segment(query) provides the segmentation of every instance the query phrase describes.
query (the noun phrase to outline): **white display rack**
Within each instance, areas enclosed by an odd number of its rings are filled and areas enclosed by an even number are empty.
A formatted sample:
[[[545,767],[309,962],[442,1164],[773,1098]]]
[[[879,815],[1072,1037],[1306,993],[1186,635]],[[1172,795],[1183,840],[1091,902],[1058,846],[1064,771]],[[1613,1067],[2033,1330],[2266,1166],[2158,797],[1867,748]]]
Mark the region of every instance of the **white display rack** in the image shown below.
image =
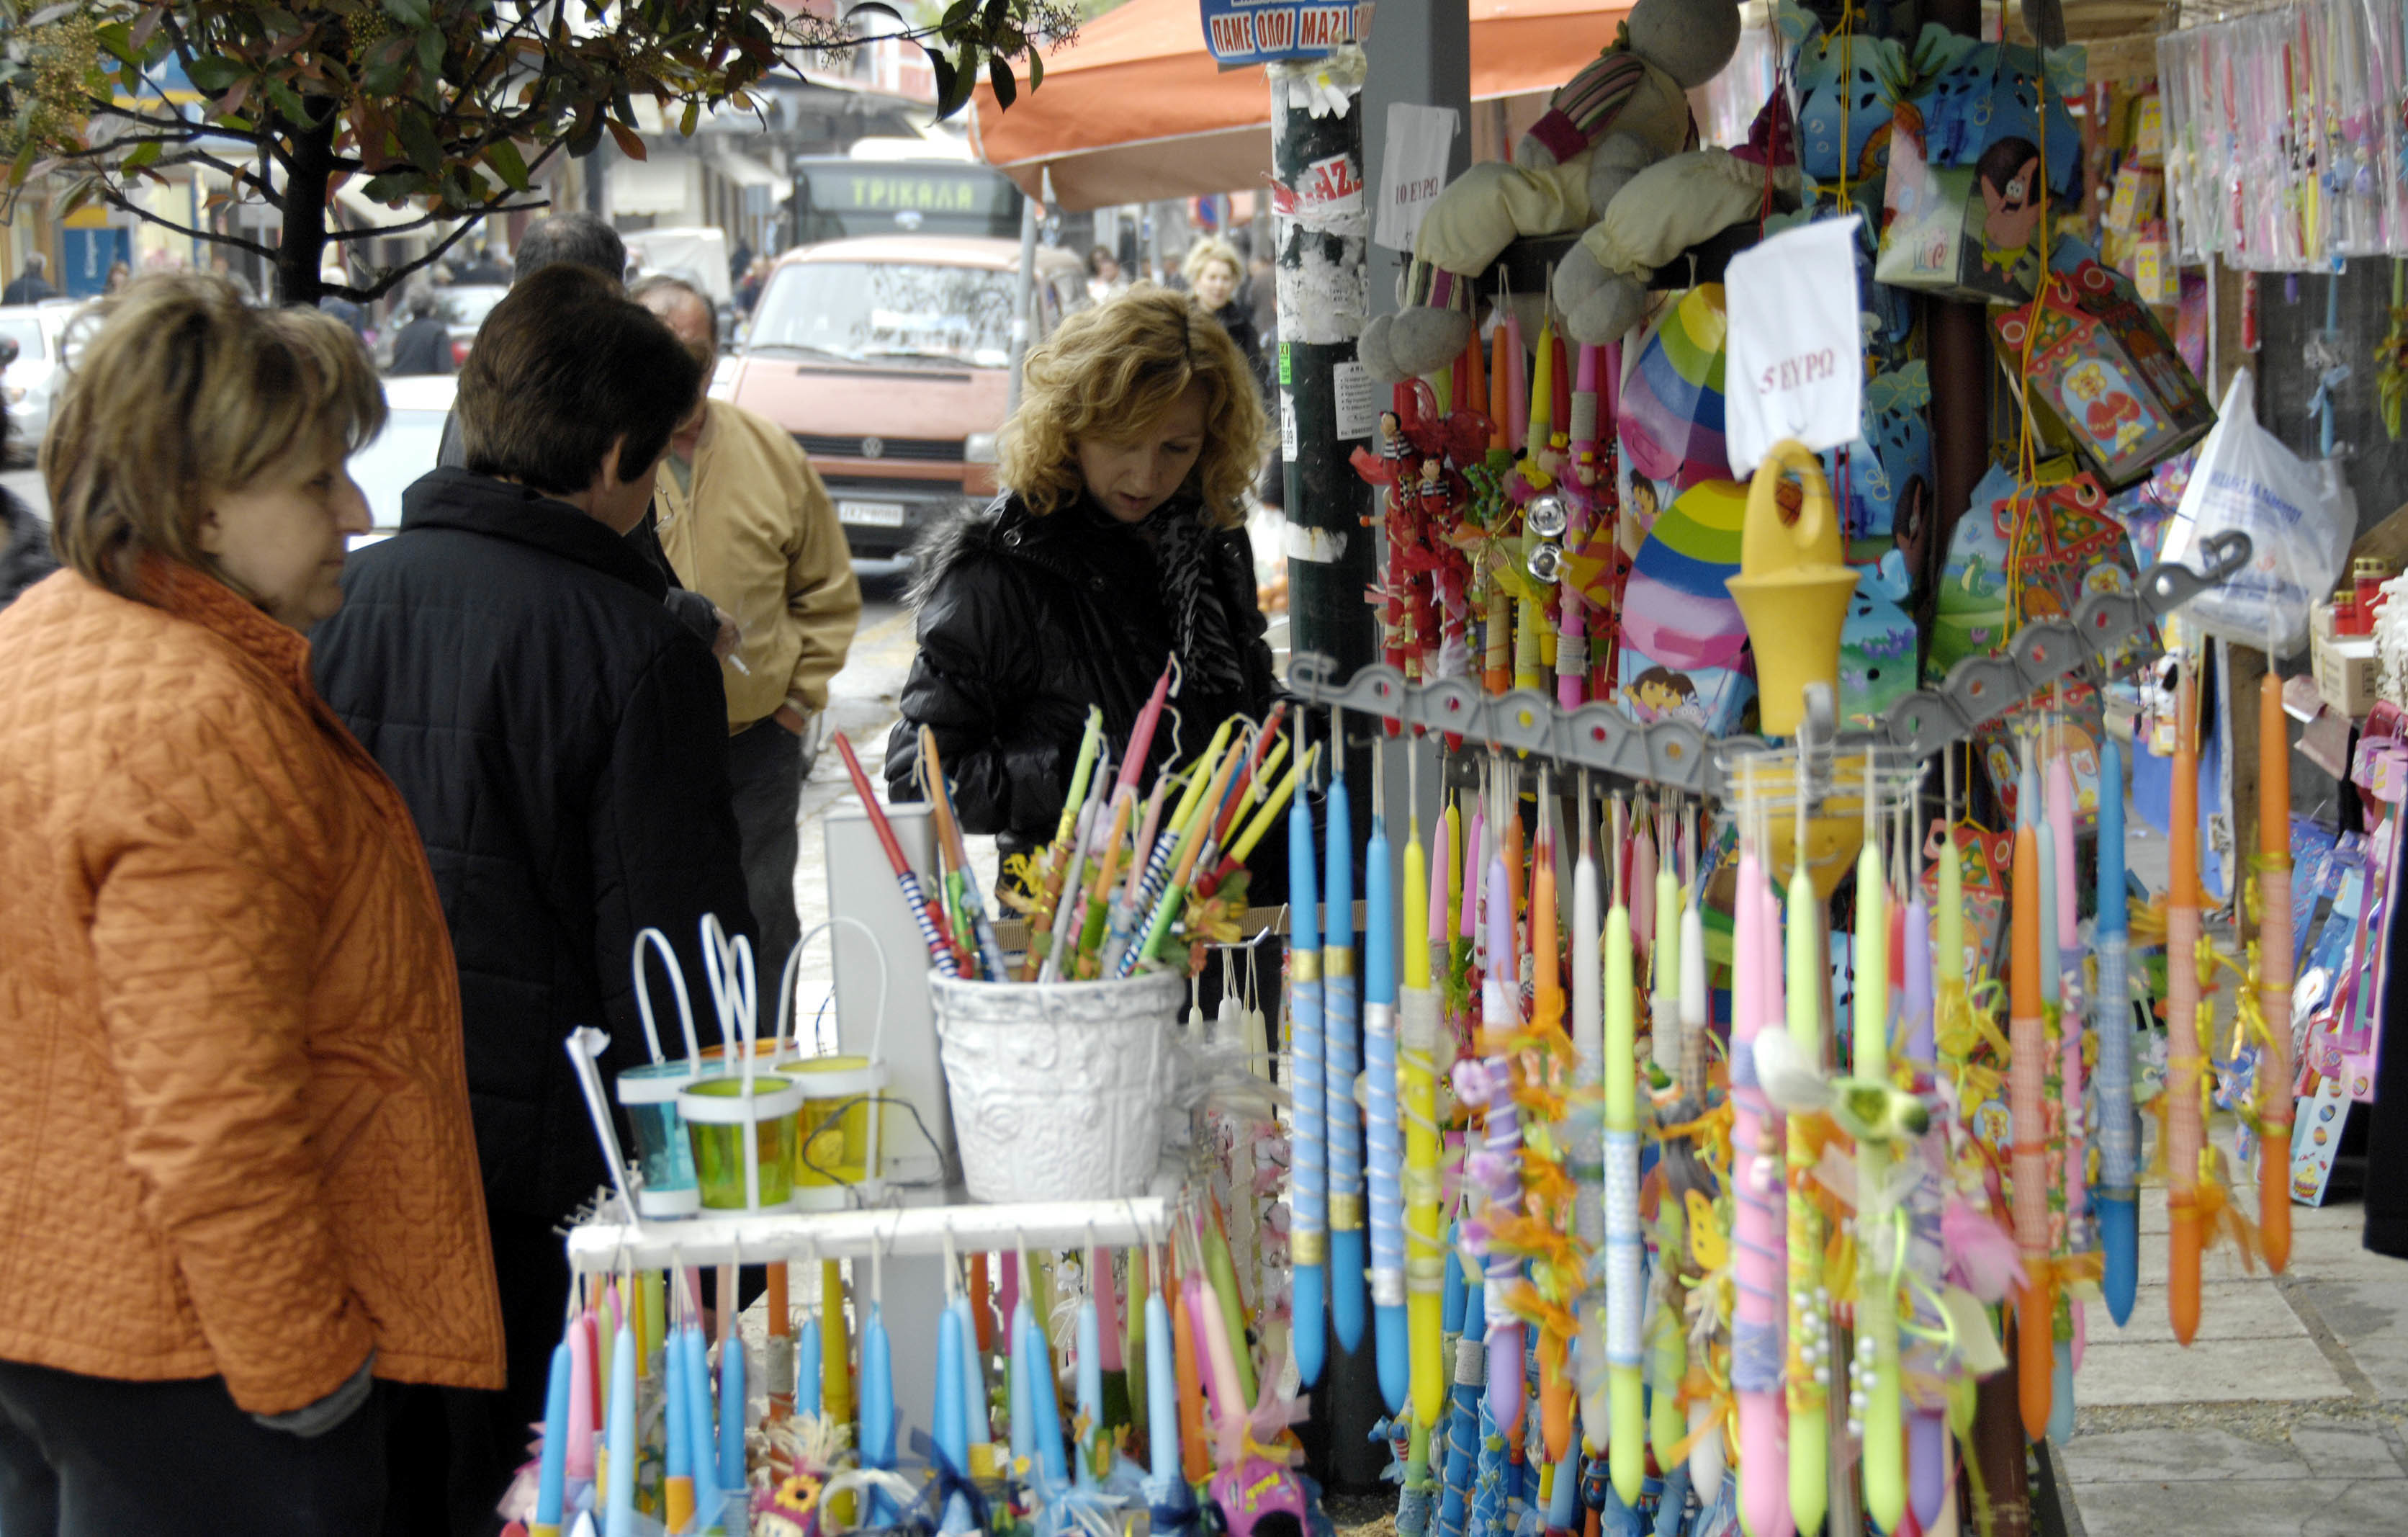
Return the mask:
[[[1159,1175],[1147,1196],[1101,1200],[876,1208],[838,1212],[708,1214],[683,1219],[628,1221],[615,1198],[599,1219],[576,1226],[566,1239],[570,1268],[579,1274],[608,1274],[628,1270],[939,1255],[1086,1247],[1127,1248],[1167,1242],[1182,1197],[1179,1180]]]

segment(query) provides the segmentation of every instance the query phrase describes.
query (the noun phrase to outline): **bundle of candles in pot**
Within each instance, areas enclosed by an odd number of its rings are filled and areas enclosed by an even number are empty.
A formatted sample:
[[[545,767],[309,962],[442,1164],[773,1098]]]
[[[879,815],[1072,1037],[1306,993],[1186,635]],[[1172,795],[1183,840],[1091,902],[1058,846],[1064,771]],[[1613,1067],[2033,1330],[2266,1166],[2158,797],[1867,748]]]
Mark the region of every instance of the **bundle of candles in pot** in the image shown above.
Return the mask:
[[[923,890],[848,742],[838,743],[925,941],[933,969],[944,976],[990,981],[1045,982],[1125,978],[1168,963],[1193,972],[1210,943],[1232,941],[1246,905],[1248,858],[1288,804],[1318,749],[1297,760],[1280,727],[1286,706],[1276,704],[1263,723],[1237,715],[1220,723],[1200,755],[1166,765],[1146,783],[1146,768],[1165,718],[1176,668],[1167,665],[1113,766],[1099,711],[1090,711],[1054,840],[1014,871],[1027,891],[1009,898],[1026,918],[1029,943],[1018,965],[1006,954],[977,886],[933,731],[922,728],[918,762],[935,822],[942,881],[934,898]]]
[[[542,1440],[504,1507],[513,1537],[558,1537],[590,1514],[596,1537],[752,1531],[758,1537],[812,1537],[855,1526],[950,1533],[1110,1531],[1142,1513],[1155,1532],[1196,1532],[1210,1503],[1225,1530],[1243,1532],[1267,1515],[1288,1515],[1304,1532],[1317,1520],[1318,1489],[1302,1475],[1287,1402],[1255,1391],[1261,1373],[1217,1220],[1205,1209],[1174,1211],[1167,1246],[947,1258],[944,1295],[927,1318],[890,1315],[873,1257],[863,1291],[850,1297],[838,1263],[823,1264],[816,1307],[796,1310],[778,1271],[762,1319],[703,1311],[695,1270],[582,1277],[570,1293],[568,1323],[552,1357]],[[935,1338],[931,1426],[900,1424],[892,1339],[905,1329]],[[733,1296],[734,1268],[720,1269],[718,1296]]]

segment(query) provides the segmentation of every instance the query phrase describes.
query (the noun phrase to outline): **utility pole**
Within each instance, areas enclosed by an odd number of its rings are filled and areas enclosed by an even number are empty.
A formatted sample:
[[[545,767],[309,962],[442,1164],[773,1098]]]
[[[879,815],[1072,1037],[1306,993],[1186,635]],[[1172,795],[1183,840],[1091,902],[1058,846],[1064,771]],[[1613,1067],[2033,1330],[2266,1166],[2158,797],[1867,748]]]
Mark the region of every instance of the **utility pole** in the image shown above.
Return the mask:
[[[1361,92],[1368,65],[1361,47],[1349,43],[1315,60],[1275,62],[1269,65],[1278,221],[1279,414],[1285,488],[1292,654],[1313,653],[1331,658],[1341,680],[1376,658],[1374,621],[1365,596],[1374,573],[1373,533],[1363,524],[1369,490],[1348,463],[1353,447],[1368,443],[1376,426],[1380,396],[1355,352],[1367,314],[1369,233]]]

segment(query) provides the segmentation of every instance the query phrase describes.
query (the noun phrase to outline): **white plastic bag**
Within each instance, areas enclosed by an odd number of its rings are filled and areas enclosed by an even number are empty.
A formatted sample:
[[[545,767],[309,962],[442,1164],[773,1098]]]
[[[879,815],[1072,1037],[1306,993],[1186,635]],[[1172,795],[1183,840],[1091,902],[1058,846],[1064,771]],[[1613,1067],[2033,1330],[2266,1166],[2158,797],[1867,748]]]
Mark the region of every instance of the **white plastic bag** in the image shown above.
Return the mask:
[[[2254,381],[2248,369],[2237,370],[2185,493],[2160,558],[2188,561],[2195,542],[2223,531],[2240,531],[2251,539],[2252,557],[2243,569],[2181,610],[2182,624],[2204,633],[2289,657],[2307,645],[2313,606],[2333,589],[2344,567],[2357,523],[2357,508],[2336,460],[2303,461],[2258,423],[2254,410]]]

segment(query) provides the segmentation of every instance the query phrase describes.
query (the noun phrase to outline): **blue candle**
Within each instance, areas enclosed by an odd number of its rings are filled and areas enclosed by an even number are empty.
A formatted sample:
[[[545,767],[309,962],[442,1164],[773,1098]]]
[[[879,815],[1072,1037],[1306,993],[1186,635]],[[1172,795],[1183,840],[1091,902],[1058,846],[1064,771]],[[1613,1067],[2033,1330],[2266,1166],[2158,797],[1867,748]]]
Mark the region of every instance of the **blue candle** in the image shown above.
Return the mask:
[[[822,1372],[819,1369],[823,1349],[819,1319],[815,1313],[803,1325],[797,1335],[796,1359],[802,1365],[797,1374],[796,1400],[798,1413],[817,1415],[822,1410]]]
[[[1051,1350],[1032,1314],[1026,1329],[1030,1359],[1039,1373],[1030,1383],[1033,1428],[1039,1461],[1044,1474],[1055,1487],[1068,1480],[1058,1400],[1058,1388],[1054,1376]]]
[[[961,1314],[951,1305],[939,1315],[935,1389],[934,1436],[937,1446],[957,1473],[968,1475],[968,1431],[961,1366],[965,1349]],[[958,1493],[948,1498],[943,1514],[942,1531],[960,1534],[970,1530],[968,1503]]]
[[[664,1496],[667,1526],[672,1532],[683,1530],[690,1519],[695,1504],[691,1437],[686,1424],[691,1407],[685,1385],[685,1352],[677,1333],[670,1332],[665,1341],[662,1381],[665,1404]]]
[[[1318,894],[1311,812],[1301,783],[1288,813],[1291,934],[1289,955],[1293,1117],[1291,1184],[1292,1343],[1302,1386],[1311,1388],[1320,1379],[1326,1353],[1326,1170],[1325,1145],[1324,1015]]]
[[[739,1490],[748,1487],[745,1447],[746,1393],[745,1352],[740,1328],[731,1328],[722,1343],[721,1382],[718,1433],[718,1487],[723,1490]]]
[[[1011,1305],[1011,1460],[1016,1464],[1037,1456],[1037,1408],[1027,1382],[1038,1369],[1028,1358],[1028,1336],[1036,1330],[1035,1314],[1028,1310],[1028,1298],[1023,1297]]]
[[[638,1459],[635,1393],[636,1348],[632,1327],[623,1316],[615,1332],[606,1435],[608,1461],[604,1529],[606,1537],[636,1537],[635,1486]]]
[[[1146,1360],[1151,1466],[1154,1482],[1168,1495],[1172,1484],[1182,1477],[1179,1429],[1175,1355],[1168,1309],[1160,1292],[1150,1291],[1145,1300]]]
[[[1352,1354],[1362,1343],[1365,1321],[1366,1236],[1363,1208],[1365,1190],[1361,1120],[1353,1093],[1359,1064],[1356,1037],[1359,1022],[1354,947],[1351,802],[1342,772],[1344,743],[1334,728],[1339,713],[1333,711],[1332,773],[1325,805],[1326,868],[1325,899],[1323,984],[1327,1211],[1329,1243],[1326,1284],[1332,1328],[1341,1348]]]
[[[2103,1293],[2112,1315],[2120,1329],[2128,1319],[2136,1298],[2137,1273],[2136,1172],[2138,1139],[2131,1103],[2131,1011],[2128,989],[2128,917],[2125,864],[2123,752],[2119,740],[2109,735],[2100,743],[2097,915],[2098,993],[2092,1001],[2099,1041],[2095,1086],[2100,1117],[2098,1214],[2103,1259]]]
[[[895,1463],[896,1414],[894,1405],[890,1342],[882,1318],[882,1305],[873,1301],[862,1331],[858,1404],[859,1426],[857,1441],[861,1466],[867,1469],[892,1469]],[[871,1495],[869,1526],[882,1527],[891,1525],[896,1514],[892,1501],[882,1494]]]
[[[959,1371],[966,1435],[964,1471],[968,1472],[967,1447],[989,1444],[992,1437],[983,1365],[976,1346],[977,1331],[969,1298],[956,1295],[950,1307],[955,1316],[962,1343]]]
[[[544,1436],[539,1462],[539,1479],[534,1523],[537,1528],[551,1528],[555,1533],[563,1518],[565,1471],[568,1431],[567,1425],[573,1362],[573,1350],[566,1335],[552,1354],[548,1385]]]

